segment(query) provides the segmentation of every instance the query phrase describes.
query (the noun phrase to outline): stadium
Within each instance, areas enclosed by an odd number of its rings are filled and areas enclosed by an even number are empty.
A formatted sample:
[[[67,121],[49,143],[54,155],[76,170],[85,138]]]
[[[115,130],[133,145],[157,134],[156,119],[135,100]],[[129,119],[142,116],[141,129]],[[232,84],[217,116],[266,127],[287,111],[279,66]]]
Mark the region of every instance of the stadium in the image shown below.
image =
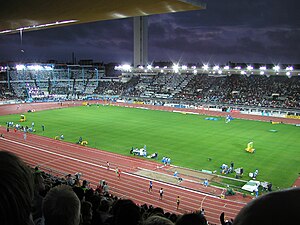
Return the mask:
[[[24,147],[18,154],[22,155],[31,166],[62,176],[79,172],[83,174],[83,178],[89,181],[92,187],[96,187],[101,177],[109,183],[111,193],[121,197],[128,197],[142,205],[148,179],[153,180],[155,185],[173,185],[182,193],[181,187],[187,188],[187,195],[194,191],[204,194],[202,206],[207,209],[207,218],[212,223],[217,223],[214,213],[218,215],[223,211],[232,218],[237,212],[231,209],[220,209],[216,212],[210,209],[208,200],[204,200],[206,194],[219,198],[226,195],[227,189],[233,189],[237,194],[224,199],[246,202],[253,196],[251,191],[242,189],[252,178],[248,175],[259,170],[256,180],[266,185],[271,183],[273,191],[293,186],[298,177],[299,157],[297,153],[299,132],[298,126],[299,102],[296,95],[300,84],[297,70],[292,69],[292,76],[276,73],[273,68],[264,71],[268,73],[275,73],[267,77],[259,74],[260,69],[249,71],[249,75],[240,73],[248,69],[224,68],[232,74],[214,74],[215,69],[204,66],[198,68],[181,66],[186,72],[166,68],[162,69],[154,66],[146,71],[139,68],[122,69],[122,75],[115,78],[104,77],[101,68],[97,67],[30,64],[16,66],[4,71],[10,81],[8,90],[7,81],[2,81],[1,132],[5,138],[1,140],[3,148],[16,149],[20,145]],[[140,179],[139,184],[130,183],[121,185],[125,190],[119,189],[120,181],[115,180],[113,171],[116,166],[122,169],[122,179]],[[159,157],[152,159],[130,154],[132,148],[147,148],[148,155],[157,152]],[[233,161],[236,168],[244,168],[243,176],[233,171],[223,174],[220,168],[222,164],[230,165]],[[183,197],[181,193],[182,199],[189,199],[189,207],[182,209],[186,212],[199,208],[200,199],[195,203],[190,202],[190,197]],[[16,124],[34,128],[28,133],[25,141],[21,129],[14,131]],[[111,174],[95,173],[98,167],[106,172],[106,161],[110,162]],[[249,141],[254,141],[255,153],[250,153],[245,150]],[[255,98],[251,95],[266,86],[270,88]],[[253,82],[259,84],[247,89],[240,85],[235,87],[230,84],[238,83],[251,86]],[[87,146],[77,145],[79,136],[88,142]],[[161,161],[163,157],[169,157],[172,165],[165,165]],[[278,92],[277,86],[285,86],[289,93]],[[260,194],[268,193],[266,186],[260,186]],[[178,183],[178,177],[172,176],[176,170],[182,180]],[[233,118],[229,123],[224,122],[228,114]],[[6,131],[7,122],[14,122],[9,128],[10,132]],[[128,193],[127,189],[135,188],[137,193]],[[207,178],[210,186],[206,188],[203,183]],[[25,116],[26,121],[19,122],[21,114]],[[54,140],[62,134],[65,140]],[[175,209],[164,206],[170,213]],[[276,72],[286,73],[286,68]],[[240,208],[245,203],[238,203]],[[221,92],[223,96],[215,95]],[[71,161],[66,163],[66,157]]]
[[[0,154],[7,151],[17,156],[11,166],[7,155],[0,158],[2,168],[1,179],[11,186],[9,179],[3,179],[24,162],[30,169],[34,181],[33,207],[29,211],[34,224],[43,224],[42,220],[46,220],[48,194],[66,185],[75,193],[81,208],[78,224],[157,224],[147,222],[149,218],[157,216],[167,220],[166,224],[179,224],[185,216],[194,215],[205,224],[232,224],[231,219],[240,220],[239,212],[266,197],[291,190],[299,194],[300,178],[299,130],[300,122],[300,66],[295,64],[273,64],[228,62],[224,64],[157,62],[147,63],[147,47],[136,50],[136,45],[144,46],[143,41],[135,40],[133,64],[114,64],[96,63],[91,60],[82,60],[70,63],[49,62],[44,63],[28,62],[9,62],[0,64]],[[163,1],[170,6],[145,4],[144,9],[151,14],[155,13],[204,9],[205,5],[189,1]],[[37,14],[36,22],[47,25],[34,26],[24,23],[21,30],[15,27],[4,33],[13,33],[64,25],[68,23],[81,23],[112,18],[96,18],[92,13],[76,20],[54,24]],[[147,33],[142,19],[134,24],[141,33],[134,38],[139,39]],[[128,16],[140,16],[140,11],[128,11],[137,1],[129,1],[125,9]],[[298,198],[291,198],[288,215],[294,216],[293,205]],[[16,187],[32,180],[16,182],[22,178],[14,175]],[[68,211],[61,200],[59,210]],[[27,190],[28,186],[21,188],[21,197]],[[51,15],[57,16],[55,10],[48,9]],[[10,205],[5,195],[5,205]],[[77,11],[75,4],[70,10]],[[109,3],[107,11],[114,3]],[[52,207],[51,214],[57,211]],[[3,208],[1,215],[6,215]],[[13,164],[16,168],[10,169]]]

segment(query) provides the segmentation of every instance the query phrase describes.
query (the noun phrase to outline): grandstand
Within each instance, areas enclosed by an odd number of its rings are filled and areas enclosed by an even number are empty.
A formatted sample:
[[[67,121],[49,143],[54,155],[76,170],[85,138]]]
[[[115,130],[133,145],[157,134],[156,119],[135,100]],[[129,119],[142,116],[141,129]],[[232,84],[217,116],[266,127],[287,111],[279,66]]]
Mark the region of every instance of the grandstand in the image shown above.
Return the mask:
[[[27,64],[25,65],[14,65],[2,71],[1,81],[2,91],[17,98],[37,100],[50,98],[73,99],[80,99],[95,95],[101,97],[135,98],[144,101],[155,101],[179,103],[189,105],[216,108],[241,108],[247,111],[257,111],[261,109],[266,113],[288,113],[294,115],[298,115],[300,107],[299,102],[299,92],[300,88],[299,79],[300,70],[287,65],[277,66],[238,66],[234,63],[233,67],[225,66],[216,66],[210,67],[206,65],[189,67],[183,66],[170,67],[165,66],[129,68],[130,66],[125,69],[121,66],[115,68],[122,71],[122,75],[110,77],[106,75],[105,66],[81,65],[41,64]]]
[[[83,95],[92,94],[98,86],[100,78],[104,76],[104,70],[102,67],[98,67],[81,65],[68,65],[38,64],[28,64],[24,65],[17,65],[7,70],[7,80],[1,82],[6,84],[9,89],[11,86],[17,98],[38,100],[52,98],[73,99]]]

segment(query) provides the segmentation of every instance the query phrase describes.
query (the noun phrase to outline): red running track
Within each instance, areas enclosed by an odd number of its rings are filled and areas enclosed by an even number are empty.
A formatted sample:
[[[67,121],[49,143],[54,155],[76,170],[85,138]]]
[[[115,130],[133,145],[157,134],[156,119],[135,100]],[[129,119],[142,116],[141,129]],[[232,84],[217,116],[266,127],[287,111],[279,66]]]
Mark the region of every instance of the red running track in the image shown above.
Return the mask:
[[[133,157],[120,155],[74,144],[43,137],[31,134],[27,134],[27,140],[23,140],[23,133],[19,132],[7,132],[3,126],[0,130],[6,138],[0,138],[0,150],[6,150],[15,153],[27,163],[33,166],[38,165],[42,168],[50,168],[57,171],[61,171],[66,174],[80,172],[83,174],[82,178],[90,181],[93,188],[102,179],[107,180],[111,193],[120,197],[132,199],[138,204],[142,204],[146,203],[154,206],[163,208],[167,212],[180,214],[197,210],[201,207],[205,209],[207,218],[210,223],[219,224],[219,216],[224,211],[227,218],[234,218],[245,203],[224,199],[202,192],[203,188],[201,184],[190,182],[185,180],[178,185],[154,180],[152,193],[148,193],[149,178],[134,174],[141,168],[148,170],[159,172],[165,171],[157,169],[161,164],[156,162]],[[122,171],[120,180],[116,176],[115,169],[117,165]],[[163,200],[159,200],[159,189],[164,188],[164,195]],[[176,199],[179,195],[181,199],[179,210],[176,210]],[[110,169],[106,169],[106,161],[110,161]]]

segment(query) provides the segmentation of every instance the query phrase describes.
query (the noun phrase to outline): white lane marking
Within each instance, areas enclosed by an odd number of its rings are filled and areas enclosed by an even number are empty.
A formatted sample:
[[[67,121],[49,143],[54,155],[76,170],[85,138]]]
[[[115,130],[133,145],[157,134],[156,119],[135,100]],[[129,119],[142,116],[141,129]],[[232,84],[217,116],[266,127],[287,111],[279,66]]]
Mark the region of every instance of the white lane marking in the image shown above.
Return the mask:
[[[64,155],[40,148],[26,144],[3,138],[0,138],[7,141],[13,143],[23,146],[27,147],[40,151],[54,155],[69,159],[75,161],[87,164],[93,166],[102,168],[107,169],[107,167],[93,163],[82,160]],[[187,188],[173,185],[171,184],[159,181],[156,181],[156,183],[162,184],[166,186],[172,187],[178,189],[183,190],[201,195],[206,196],[217,199],[221,199],[219,197],[212,195],[204,193]],[[147,178],[130,173],[126,172],[123,172],[123,174],[145,180],[149,180],[149,178]],[[246,205],[246,203],[238,202],[225,199],[222,200],[225,201],[237,203],[244,205]],[[110,168],[110,170],[114,170],[112,169]]]

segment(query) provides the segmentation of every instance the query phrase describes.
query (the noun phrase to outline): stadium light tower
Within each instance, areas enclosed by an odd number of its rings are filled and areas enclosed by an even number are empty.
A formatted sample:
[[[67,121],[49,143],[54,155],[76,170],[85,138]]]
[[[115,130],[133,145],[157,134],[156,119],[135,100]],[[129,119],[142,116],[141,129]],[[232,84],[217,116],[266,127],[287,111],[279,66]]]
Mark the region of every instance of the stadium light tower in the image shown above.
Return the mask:
[[[137,16],[139,17],[134,17],[134,67],[136,67],[139,65],[147,65],[148,63],[148,17],[144,16]]]

